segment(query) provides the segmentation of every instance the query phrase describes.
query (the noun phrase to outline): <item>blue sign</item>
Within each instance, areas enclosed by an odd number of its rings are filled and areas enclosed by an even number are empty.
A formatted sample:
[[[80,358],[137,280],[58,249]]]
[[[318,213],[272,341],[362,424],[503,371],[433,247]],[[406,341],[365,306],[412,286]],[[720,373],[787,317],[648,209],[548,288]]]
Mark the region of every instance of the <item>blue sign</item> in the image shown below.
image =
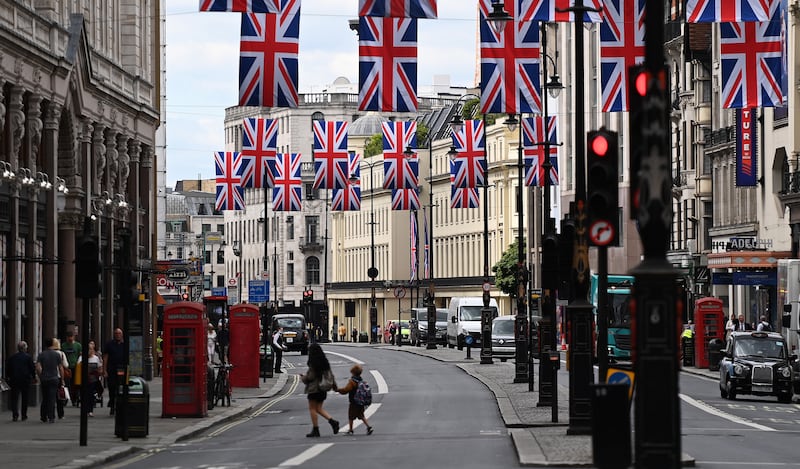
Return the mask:
[[[777,285],[777,270],[767,272],[761,271],[748,271],[712,273],[712,284],[717,285],[754,285],[773,286]]]
[[[227,291],[225,287],[216,287],[211,289],[211,296],[225,296],[227,295]]]
[[[266,280],[250,280],[248,284],[248,303],[266,303],[269,299],[269,282]]]

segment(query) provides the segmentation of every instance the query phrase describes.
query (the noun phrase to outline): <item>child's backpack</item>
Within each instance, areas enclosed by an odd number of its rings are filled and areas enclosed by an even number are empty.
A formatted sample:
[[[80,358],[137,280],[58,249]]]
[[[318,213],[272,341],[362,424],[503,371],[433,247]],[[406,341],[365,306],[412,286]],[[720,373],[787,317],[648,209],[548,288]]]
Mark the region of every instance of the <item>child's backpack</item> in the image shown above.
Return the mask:
[[[358,405],[367,406],[371,405],[372,401],[372,394],[371,389],[368,383],[362,379],[358,383],[355,393],[353,402]]]

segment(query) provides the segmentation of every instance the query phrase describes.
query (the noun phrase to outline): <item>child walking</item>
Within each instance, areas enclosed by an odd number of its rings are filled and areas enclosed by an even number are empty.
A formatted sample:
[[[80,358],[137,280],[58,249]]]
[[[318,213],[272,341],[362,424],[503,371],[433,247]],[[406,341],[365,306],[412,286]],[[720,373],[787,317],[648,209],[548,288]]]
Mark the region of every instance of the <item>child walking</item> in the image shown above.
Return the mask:
[[[356,402],[355,398],[359,383],[363,380],[362,375],[363,369],[361,365],[356,364],[350,369],[351,377],[346,385],[337,391],[341,394],[348,394],[349,404],[348,415],[349,425],[349,429],[346,434],[353,435],[353,430],[354,420],[358,418],[363,421],[366,426],[368,436],[373,433],[373,427],[369,423],[364,414],[365,406]]]

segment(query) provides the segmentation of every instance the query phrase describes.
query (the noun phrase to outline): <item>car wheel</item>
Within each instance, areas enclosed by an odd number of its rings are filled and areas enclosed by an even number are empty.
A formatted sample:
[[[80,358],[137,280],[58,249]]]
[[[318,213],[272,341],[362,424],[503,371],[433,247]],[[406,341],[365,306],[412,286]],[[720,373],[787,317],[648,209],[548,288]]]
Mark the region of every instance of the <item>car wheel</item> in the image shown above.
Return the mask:
[[[736,396],[736,394],[733,388],[733,386],[729,377],[726,381],[726,390],[728,399],[733,400],[735,400]]]

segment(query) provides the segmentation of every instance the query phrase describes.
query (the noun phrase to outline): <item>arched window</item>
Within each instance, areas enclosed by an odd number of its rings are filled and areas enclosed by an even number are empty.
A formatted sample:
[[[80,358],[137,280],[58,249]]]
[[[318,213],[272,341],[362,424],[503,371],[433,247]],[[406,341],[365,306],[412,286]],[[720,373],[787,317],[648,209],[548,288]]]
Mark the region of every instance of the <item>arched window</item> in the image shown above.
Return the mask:
[[[312,128],[313,130],[313,122],[316,121],[324,121],[325,117],[323,113],[318,111],[311,114]]]
[[[307,258],[306,259],[306,264],[305,268],[306,274],[306,284],[311,285],[320,285],[320,260],[316,257],[312,256]]]

